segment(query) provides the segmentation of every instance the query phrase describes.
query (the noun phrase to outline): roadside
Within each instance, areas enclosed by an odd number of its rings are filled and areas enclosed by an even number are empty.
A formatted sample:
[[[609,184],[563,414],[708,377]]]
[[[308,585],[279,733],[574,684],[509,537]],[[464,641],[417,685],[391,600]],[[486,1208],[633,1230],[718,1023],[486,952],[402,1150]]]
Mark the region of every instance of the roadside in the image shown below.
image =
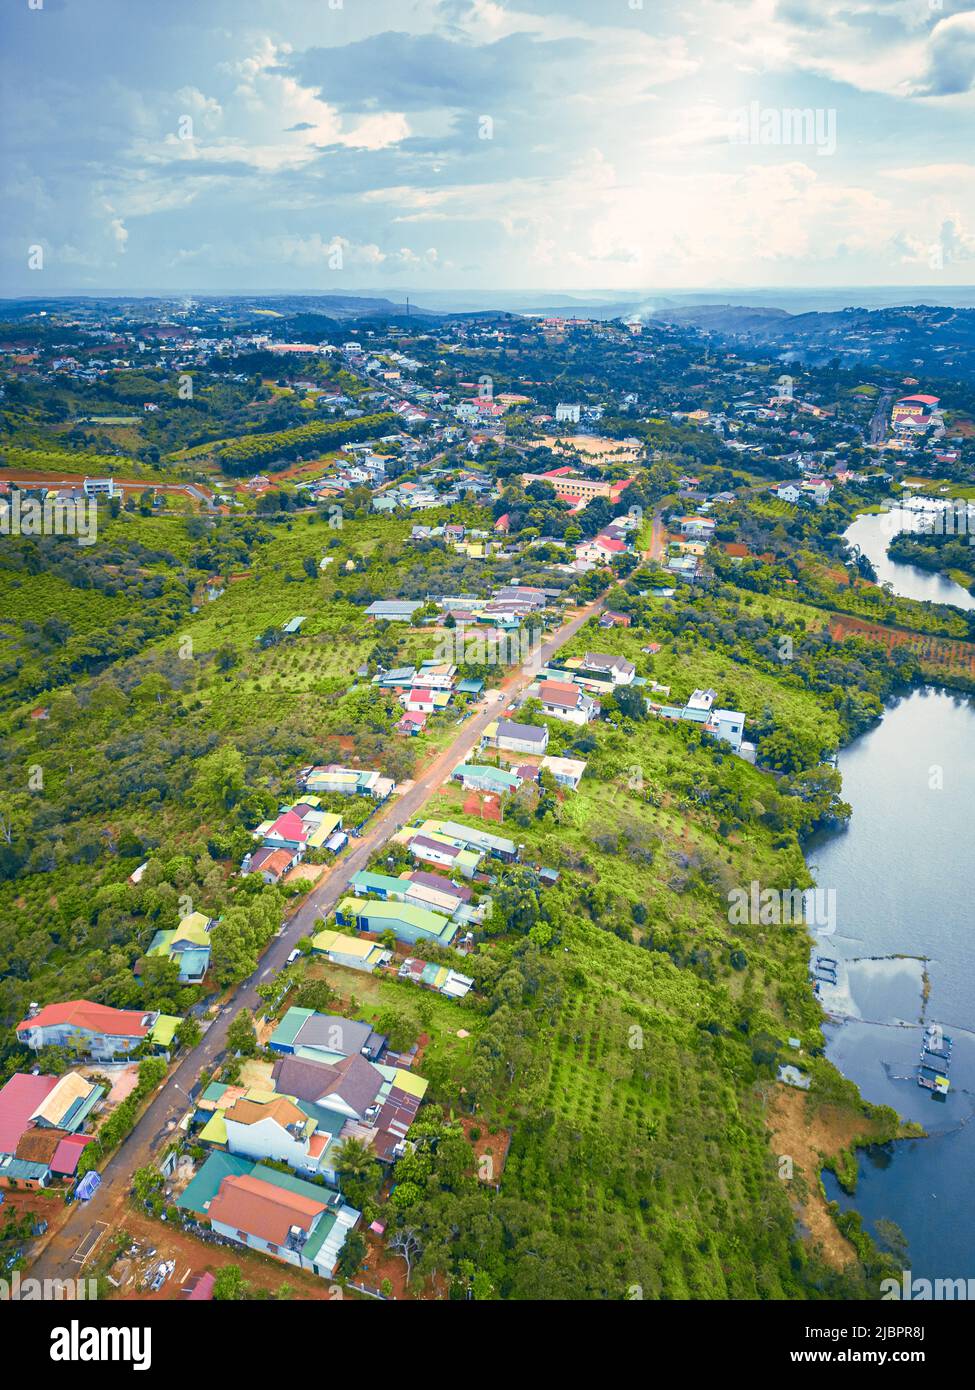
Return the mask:
[[[78,1277],[81,1268],[102,1245],[106,1232],[117,1227],[135,1171],[151,1162],[156,1152],[173,1134],[190,1101],[201,1072],[212,1069],[224,1051],[227,1031],[238,1011],[258,1011],[263,1004],[256,992],[259,984],[282,969],[299,939],[314,933],[316,919],[327,915],[347,892],[351,879],[402,825],[414,817],[456,764],[465,760],[489,724],[499,717],[503,706],[496,703],[479,710],[444,751],[402,796],[390,799],[353,850],[335,865],[328,878],[311,892],[273,940],[255,970],[228,998],[196,1047],[179,1061],[140,1119],[101,1172],[102,1183],[90,1200],[71,1207],[67,1220],[34,1261],[30,1271],[37,1278]],[[541,648],[527,667],[518,667],[503,685],[509,698],[527,688],[550,658],[576,635],[585,622],[600,611],[604,601],[602,596],[575,613]]]

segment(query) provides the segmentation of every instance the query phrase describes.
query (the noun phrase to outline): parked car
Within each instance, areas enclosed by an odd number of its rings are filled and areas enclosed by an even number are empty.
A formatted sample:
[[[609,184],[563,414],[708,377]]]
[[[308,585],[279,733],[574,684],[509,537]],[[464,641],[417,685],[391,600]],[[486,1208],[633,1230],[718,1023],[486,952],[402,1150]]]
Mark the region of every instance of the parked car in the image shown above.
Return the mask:
[[[288,955],[286,963],[288,965],[292,964],[297,960],[300,955],[300,951],[296,948]]]

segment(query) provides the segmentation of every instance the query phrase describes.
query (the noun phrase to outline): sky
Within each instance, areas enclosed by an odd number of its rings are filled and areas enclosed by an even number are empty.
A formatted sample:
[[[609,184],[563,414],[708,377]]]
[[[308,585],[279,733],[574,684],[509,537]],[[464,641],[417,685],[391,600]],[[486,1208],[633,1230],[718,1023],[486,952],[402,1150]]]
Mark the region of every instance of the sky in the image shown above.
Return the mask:
[[[600,292],[763,286],[969,285],[975,278],[975,8],[950,0],[355,0],[4,0],[0,26],[0,295],[146,292],[441,292],[451,290]]]

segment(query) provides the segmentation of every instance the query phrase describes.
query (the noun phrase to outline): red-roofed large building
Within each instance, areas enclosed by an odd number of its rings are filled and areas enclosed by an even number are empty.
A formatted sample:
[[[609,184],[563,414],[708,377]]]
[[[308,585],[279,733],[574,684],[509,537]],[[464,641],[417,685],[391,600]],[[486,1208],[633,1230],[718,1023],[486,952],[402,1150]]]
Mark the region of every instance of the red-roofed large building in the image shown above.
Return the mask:
[[[575,547],[576,558],[586,562],[605,563],[627,552],[627,546],[625,542],[617,538],[599,534],[590,540],[581,542]]]
[[[896,430],[925,430],[931,422],[931,415],[940,402],[938,397],[925,394],[916,394],[900,398],[893,406],[891,414],[892,427]]]
[[[522,484],[525,488],[533,482],[544,481],[551,484],[557,497],[569,500],[587,502],[595,498],[604,498],[614,505],[633,482],[632,478],[617,480],[586,478],[567,465],[541,474],[522,474]]]
[[[46,1006],[32,1013],[16,1027],[17,1038],[22,1044],[35,1050],[48,1046],[77,1047],[94,1060],[107,1060],[130,1052],[148,1038],[158,1014],[150,1012],[122,1010],[84,1000],[74,1000]]]

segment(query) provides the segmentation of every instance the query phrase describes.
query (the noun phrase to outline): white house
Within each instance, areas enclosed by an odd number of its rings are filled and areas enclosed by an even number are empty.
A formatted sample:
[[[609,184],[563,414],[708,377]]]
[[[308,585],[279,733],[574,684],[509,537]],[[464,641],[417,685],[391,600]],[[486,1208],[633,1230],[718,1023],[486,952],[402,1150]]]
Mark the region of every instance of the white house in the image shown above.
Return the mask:
[[[581,405],[577,403],[572,403],[560,402],[556,405],[555,418],[557,422],[579,423],[581,416]]]
[[[540,728],[500,718],[496,723],[489,725],[482,737],[482,746],[489,745],[503,751],[540,755],[545,753],[550,735],[546,726]]]
[[[587,765],[585,761],[546,755],[541,762],[541,769],[550,772],[558,784],[574,791],[578,786]]]
[[[587,695],[574,683],[555,681],[541,681],[538,687],[538,698],[542,704],[544,714],[568,722],[580,725],[588,724],[598,714],[599,708],[597,702]]]
[[[621,656],[595,653],[586,653],[579,672],[601,677],[609,677],[614,685],[627,685],[632,683],[636,674],[636,666]]]
[[[329,1139],[327,1134],[316,1139],[317,1122],[311,1119],[286,1096],[278,1095],[264,1103],[248,1098],[238,1099],[224,1115],[229,1153],[256,1159],[268,1159],[285,1163],[299,1171],[316,1172]]]
[[[712,689],[695,689],[686,702],[686,708],[690,710],[697,710],[710,711],[716,698],[716,692]]]
[[[729,744],[735,753],[739,753],[741,749],[745,717],[743,712],[723,709],[711,709],[710,714],[710,721],[708,725],[708,730],[715,737]]]

